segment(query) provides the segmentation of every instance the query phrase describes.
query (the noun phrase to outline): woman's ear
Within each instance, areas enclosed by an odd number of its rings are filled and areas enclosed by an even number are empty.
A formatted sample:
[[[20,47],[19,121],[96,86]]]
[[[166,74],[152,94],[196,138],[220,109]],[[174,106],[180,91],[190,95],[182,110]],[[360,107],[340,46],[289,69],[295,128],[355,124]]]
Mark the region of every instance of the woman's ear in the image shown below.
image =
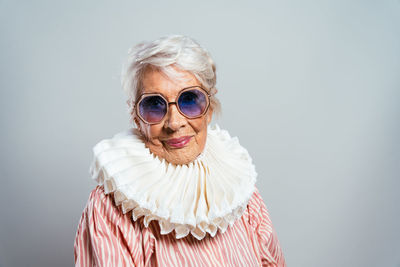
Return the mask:
[[[135,116],[134,115],[133,120],[135,124],[137,129],[143,138],[146,138],[146,136],[143,131],[142,126],[140,123],[140,122],[137,116]]]
[[[137,128],[140,130],[140,124],[138,119],[137,116],[136,117],[134,113],[133,115],[133,119]]]
[[[211,108],[210,107],[207,113],[207,125],[211,123],[213,114],[213,109]]]

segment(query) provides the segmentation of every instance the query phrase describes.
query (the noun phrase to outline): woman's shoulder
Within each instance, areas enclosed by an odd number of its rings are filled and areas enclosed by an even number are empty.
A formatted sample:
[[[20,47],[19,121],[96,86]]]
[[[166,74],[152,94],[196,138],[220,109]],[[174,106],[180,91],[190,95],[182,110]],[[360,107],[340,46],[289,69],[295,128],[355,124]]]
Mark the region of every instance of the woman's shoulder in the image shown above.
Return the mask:
[[[104,188],[102,185],[98,185],[90,192],[88,202],[87,204],[94,205],[109,204],[113,202],[111,195],[112,194],[105,194]]]
[[[85,212],[89,215],[96,216],[94,215],[100,216],[103,218],[108,218],[108,222],[112,222],[116,223],[120,218],[122,214],[118,207],[114,203],[112,194],[106,194],[102,185],[98,185],[91,191],[85,208]]]
[[[247,207],[249,216],[250,224],[254,227],[258,227],[256,226],[260,224],[261,220],[265,220],[270,221],[268,210],[267,211],[266,205],[257,187],[255,185],[255,188],[248,202]]]
[[[261,195],[257,187],[255,185],[254,190],[248,202],[248,207],[253,210],[260,210],[264,203],[264,205],[265,205]]]
[[[85,208],[80,220],[74,244],[75,262],[77,266],[94,266],[96,262],[101,266],[109,266],[111,262],[118,262],[124,266],[132,266],[140,265],[144,258],[147,259],[152,252],[150,248],[155,247],[151,244],[146,246],[149,248],[143,252],[142,244],[148,244],[149,240],[148,235],[144,236],[139,223],[132,221],[129,213],[123,213],[119,207],[114,204],[114,198],[112,193],[108,194],[105,193],[103,186],[97,186],[91,192]]]
[[[89,201],[106,201],[106,202],[111,200],[110,195],[106,195],[104,189],[105,188],[101,185],[97,185],[90,193],[89,197]]]

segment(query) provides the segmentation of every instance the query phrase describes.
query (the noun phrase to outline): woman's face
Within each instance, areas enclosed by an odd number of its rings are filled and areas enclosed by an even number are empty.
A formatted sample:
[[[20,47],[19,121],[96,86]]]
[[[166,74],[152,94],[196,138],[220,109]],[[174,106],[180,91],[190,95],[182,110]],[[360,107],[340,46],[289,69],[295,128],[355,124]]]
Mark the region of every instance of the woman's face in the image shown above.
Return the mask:
[[[168,112],[164,118],[160,123],[150,125],[145,123],[135,114],[134,119],[139,129],[145,138],[145,143],[152,153],[164,159],[168,162],[175,164],[187,164],[193,161],[203,150],[205,146],[207,135],[207,127],[212,118],[212,111],[210,107],[206,114],[201,117],[193,119],[189,119],[183,116],[178,110],[175,104],[170,104]],[[183,76],[176,80],[172,80],[163,73],[152,69],[148,69],[145,74],[142,83],[143,93],[159,93],[163,95],[168,102],[174,102],[180,91],[184,88],[192,86],[202,86],[199,82],[193,75],[188,72],[177,69],[174,69]]]

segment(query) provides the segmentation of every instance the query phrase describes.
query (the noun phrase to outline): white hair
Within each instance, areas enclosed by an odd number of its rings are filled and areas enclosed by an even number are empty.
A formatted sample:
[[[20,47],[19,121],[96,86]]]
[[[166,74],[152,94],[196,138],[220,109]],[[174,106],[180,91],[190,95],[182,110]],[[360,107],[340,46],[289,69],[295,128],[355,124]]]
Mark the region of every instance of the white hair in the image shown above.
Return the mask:
[[[169,35],[150,42],[143,42],[136,45],[129,50],[127,64],[123,67],[121,79],[122,86],[128,97],[128,102],[129,113],[133,116],[133,108],[134,104],[142,90],[142,82],[145,72],[148,68],[153,68],[162,72],[172,79],[176,79],[180,76],[173,67],[176,67],[181,70],[187,71],[193,75],[211,95],[210,107],[213,111],[218,113],[220,110],[220,103],[214,95],[217,91],[215,87],[216,83],[216,68],[215,64],[207,50],[202,47],[195,41],[189,37],[178,35]]]

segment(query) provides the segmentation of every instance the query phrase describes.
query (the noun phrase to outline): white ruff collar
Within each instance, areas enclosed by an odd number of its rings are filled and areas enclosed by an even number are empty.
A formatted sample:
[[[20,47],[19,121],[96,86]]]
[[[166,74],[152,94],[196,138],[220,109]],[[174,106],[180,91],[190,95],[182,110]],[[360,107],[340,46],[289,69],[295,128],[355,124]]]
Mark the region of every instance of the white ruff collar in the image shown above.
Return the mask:
[[[106,195],[113,192],[116,205],[121,205],[123,213],[132,212],[133,221],[144,216],[144,224],[147,228],[151,220],[157,220],[160,226],[161,234],[167,234],[175,230],[176,238],[183,238],[190,233],[199,240],[203,239],[207,232],[214,237],[218,229],[223,233],[227,230],[228,225],[232,226],[237,219],[241,217],[254,190],[257,173],[247,150],[240,145],[236,137],[231,138],[227,131],[221,130],[218,126],[208,127],[206,146],[202,154],[192,162],[187,165],[175,165],[160,159],[150,152],[133,128],[115,135],[112,139],[104,139],[93,148],[94,159],[89,171],[98,184],[104,185]]]

